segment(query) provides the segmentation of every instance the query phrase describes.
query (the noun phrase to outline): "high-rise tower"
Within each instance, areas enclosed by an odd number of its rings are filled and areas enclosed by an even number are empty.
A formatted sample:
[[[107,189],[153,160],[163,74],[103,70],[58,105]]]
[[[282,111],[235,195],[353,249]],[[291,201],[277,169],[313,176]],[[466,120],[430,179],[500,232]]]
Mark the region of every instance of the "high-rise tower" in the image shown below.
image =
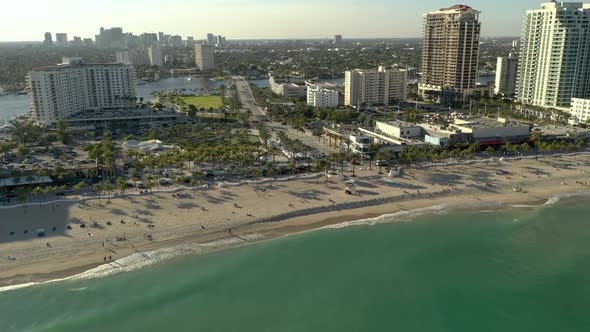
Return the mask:
[[[431,96],[444,97],[448,99],[455,99],[466,89],[475,88],[478,79],[479,43],[480,32],[479,11],[464,5],[456,5],[449,8],[444,8],[424,15],[422,65],[422,78],[419,88],[419,93],[425,97]]]

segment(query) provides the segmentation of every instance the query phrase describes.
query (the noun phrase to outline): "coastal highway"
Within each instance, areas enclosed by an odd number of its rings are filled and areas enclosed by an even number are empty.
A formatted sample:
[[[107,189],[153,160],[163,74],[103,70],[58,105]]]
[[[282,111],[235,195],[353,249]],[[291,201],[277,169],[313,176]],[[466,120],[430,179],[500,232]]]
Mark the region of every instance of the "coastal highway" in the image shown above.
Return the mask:
[[[242,105],[242,107],[251,111],[251,120],[254,121],[264,122],[268,120],[267,116],[260,106],[257,105],[248,81],[244,78],[239,76],[233,76],[232,79],[233,82],[236,86],[238,93],[239,99]]]

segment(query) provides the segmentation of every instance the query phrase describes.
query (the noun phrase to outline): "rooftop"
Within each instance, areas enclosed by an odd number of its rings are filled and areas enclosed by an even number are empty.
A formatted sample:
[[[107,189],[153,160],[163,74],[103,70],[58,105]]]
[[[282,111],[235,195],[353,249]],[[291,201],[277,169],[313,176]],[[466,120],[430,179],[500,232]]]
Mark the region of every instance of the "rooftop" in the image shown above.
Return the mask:
[[[420,127],[416,124],[415,124],[399,120],[394,120],[390,121],[377,121],[394,127],[401,128],[416,127]]]
[[[474,13],[479,15],[480,11],[476,10],[469,6],[461,4],[459,4],[446,8],[442,8],[437,11],[431,12],[431,14],[441,14],[460,13]]]
[[[443,8],[439,10],[442,11],[448,11],[452,10],[461,11],[466,11],[473,10],[473,8],[469,6],[461,4],[458,4],[447,8]]]
[[[473,129],[476,128],[492,128],[515,127],[527,126],[529,125],[518,123],[519,122],[508,121],[504,119],[488,118],[480,118],[474,117],[476,118],[459,119],[455,119],[454,125]]]
[[[68,64],[64,65],[60,65],[40,67],[35,68],[31,71],[59,71],[65,69],[73,68],[96,67],[130,67],[130,65],[123,64],[117,63],[98,63],[96,64],[80,64],[70,65]]]

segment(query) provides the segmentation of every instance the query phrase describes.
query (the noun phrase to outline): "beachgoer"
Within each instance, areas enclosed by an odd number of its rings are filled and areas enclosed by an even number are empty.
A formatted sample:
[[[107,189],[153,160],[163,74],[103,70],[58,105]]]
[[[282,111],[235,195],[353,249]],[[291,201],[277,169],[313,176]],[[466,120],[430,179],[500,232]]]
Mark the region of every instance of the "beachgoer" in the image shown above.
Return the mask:
[[[106,256],[103,258],[104,262],[106,262]]]
[[[104,242],[105,241],[102,241],[102,245],[103,249],[105,245]]]
[[[111,256],[108,257],[109,261],[112,260]]]

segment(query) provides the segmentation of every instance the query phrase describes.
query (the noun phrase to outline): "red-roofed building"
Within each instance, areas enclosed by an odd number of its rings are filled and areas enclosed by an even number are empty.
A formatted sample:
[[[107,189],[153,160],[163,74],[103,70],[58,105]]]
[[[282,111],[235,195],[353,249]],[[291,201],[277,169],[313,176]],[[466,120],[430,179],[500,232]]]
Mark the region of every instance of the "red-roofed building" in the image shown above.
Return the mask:
[[[475,88],[478,81],[479,44],[480,32],[479,11],[465,5],[457,5],[428,13],[424,15],[424,37],[422,59],[422,75],[418,93],[425,99],[433,99],[439,102],[449,102],[461,99],[464,91]]]
[[[474,9],[466,5],[461,4],[457,4],[457,5],[452,6],[448,8],[443,8],[439,10],[442,11],[448,11],[452,10],[465,11],[469,11]]]

